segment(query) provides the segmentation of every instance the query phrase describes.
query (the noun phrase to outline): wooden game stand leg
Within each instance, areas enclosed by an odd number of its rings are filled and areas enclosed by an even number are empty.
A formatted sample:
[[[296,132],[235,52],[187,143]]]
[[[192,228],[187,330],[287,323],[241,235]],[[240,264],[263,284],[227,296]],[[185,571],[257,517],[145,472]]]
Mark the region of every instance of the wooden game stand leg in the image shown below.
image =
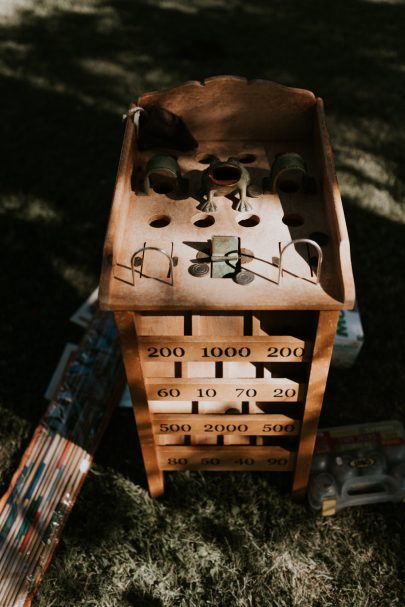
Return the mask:
[[[312,457],[315,444],[318,425],[333,347],[339,313],[339,311],[320,311],[318,321],[311,365],[309,374],[308,387],[297,456],[297,461],[294,475],[292,493],[295,500],[300,501],[304,499],[309,478]]]
[[[136,414],[134,409],[135,419],[144,462],[149,490],[152,497],[158,497],[164,494],[164,473],[159,469],[149,409],[137,343],[134,319],[133,313],[124,311],[115,312],[115,319],[119,331],[126,374],[133,405],[136,403]]]

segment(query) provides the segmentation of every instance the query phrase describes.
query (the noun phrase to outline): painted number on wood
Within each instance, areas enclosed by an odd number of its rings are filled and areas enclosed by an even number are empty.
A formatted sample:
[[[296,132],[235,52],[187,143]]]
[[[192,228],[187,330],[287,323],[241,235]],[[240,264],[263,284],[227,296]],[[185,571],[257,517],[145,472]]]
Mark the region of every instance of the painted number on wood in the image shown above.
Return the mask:
[[[167,397],[169,396],[174,397],[178,397],[180,396],[180,392],[178,389],[174,388],[169,389],[167,388],[162,388],[157,391],[157,395],[160,397]]]
[[[288,464],[288,462],[287,458],[270,458],[266,460],[268,464],[274,466],[284,466]]]
[[[242,388],[238,388],[234,389],[236,390],[237,397],[242,397],[244,396],[249,397],[251,398],[256,396],[257,395],[257,391],[253,388],[246,388],[248,389]]]
[[[182,345],[174,345],[170,342],[169,345],[148,345],[146,348],[147,358],[181,359],[190,360],[218,359],[222,360],[233,359],[249,359],[265,361],[269,358],[279,359],[300,360],[304,359],[306,354],[306,350],[303,346],[287,345],[269,346],[262,342],[254,343],[247,346],[236,345],[204,346],[187,342],[181,342]]]
[[[241,424],[237,425],[233,424],[204,424],[204,432],[225,432],[229,433],[238,432],[247,432],[248,428],[247,424]]]
[[[175,348],[163,347],[159,348],[155,347],[148,347],[148,358],[155,358],[162,357],[166,358],[173,357],[180,358],[185,356],[185,350],[181,347],[173,347]]]
[[[168,460],[167,460],[169,465],[184,465],[188,463],[188,462],[187,458],[168,458]]]
[[[190,432],[191,430],[191,425],[187,424],[166,424],[162,423],[164,424],[160,424],[160,432]]]
[[[259,465],[261,470],[269,467],[274,468],[281,467],[288,467],[290,462],[288,457],[282,456],[265,457],[261,456],[257,457],[252,457],[248,456],[235,459],[227,457],[218,457],[216,455],[193,458],[179,457],[173,457],[165,458],[168,466],[188,466],[202,465],[203,467],[216,466],[231,466],[231,469],[236,466],[237,468],[242,467],[253,469]]]
[[[286,458],[269,458],[265,462],[272,466],[284,466],[288,464],[288,459]],[[243,465],[248,466],[252,465],[255,463],[255,459],[248,457],[244,457],[246,458],[238,458],[240,459],[234,461],[235,464]]]
[[[297,391],[293,388],[284,389],[280,388],[276,388],[278,389],[274,389],[273,394],[274,397],[279,398],[291,398],[295,396]]]
[[[303,347],[298,347],[294,348],[286,347],[279,348],[277,347],[269,347],[268,350],[267,357],[278,357],[287,358],[292,356],[299,358],[303,357],[305,352]]]
[[[247,458],[239,458],[239,459],[234,461],[235,464],[244,465],[252,465],[256,462],[255,461],[253,458],[245,457]]]
[[[297,394],[297,390],[294,388],[273,388],[273,397],[283,399],[293,399]],[[248,388],[235,388],[235,398],[243,400],[244,399],[251,399],[257,397],[257,389],[250,387]],[[177,398],[181,396],[181,391],[177,388],[163,387],[157,390],[157,396],[160,398]],[[195,388],[197,399],[211,399],[217,397],[217,390],[213,388]]]
[[[283,432],[289,433],[287,432],[292,432],[296,429],[294,424],[264,424],[262,430],[262,432],[272,432],[276,433]]]
[[[212,357],[216,358],[224,356],[230,358],[237,356],[244,358],[250,356],[251,352],[250,348],[246,347],[237,348],[229,346],[224,348],[218,347],[211,347],[213,348],[203,347],[202,350],[203,351],[202,358],[208,358]]]

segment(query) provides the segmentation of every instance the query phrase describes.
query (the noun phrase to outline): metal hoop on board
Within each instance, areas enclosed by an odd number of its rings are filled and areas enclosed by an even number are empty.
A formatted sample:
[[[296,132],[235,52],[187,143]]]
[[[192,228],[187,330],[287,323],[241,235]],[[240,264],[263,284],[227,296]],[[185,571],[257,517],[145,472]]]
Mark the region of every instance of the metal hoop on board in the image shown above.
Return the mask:
[[[281,249],[280,254],[279,264],[278,285],[281,279],[282,273],[282,257],[285,250],[291,245],[295,244],[306,243],[313,246],[316,250],[318,255],[318,259],[316,275],[316,284],[318,284],[320,280],[321,266],[322,266],[323,256],[322,250],[319,244],[313,240],[306,238],[299,238],[301,239],[296,239],[289,242]]]
[[[131,258],[131,262],[132,280],[133,286],[135,286],[135,263],[136,255],[143,251],[152,250],[157,251],[161,253],[167,257],[169,261],[169,274],[171,278],[171,284],[173,287],[174,281],[173,264],[173,260],[172,256],[163,249],[157,247],[151,246],[146,246],[141,248],[134,252]]]

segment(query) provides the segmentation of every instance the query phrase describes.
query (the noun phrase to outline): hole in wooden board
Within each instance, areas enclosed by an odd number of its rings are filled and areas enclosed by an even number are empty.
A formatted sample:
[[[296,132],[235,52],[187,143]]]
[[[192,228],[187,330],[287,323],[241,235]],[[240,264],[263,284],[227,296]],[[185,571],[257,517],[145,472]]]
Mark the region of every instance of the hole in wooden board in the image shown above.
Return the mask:
[[[156,215],[149,218],[148,222],[150,226],[150,227],[157,228],[163,228],[170,224],[171,220],[171,218],[165,215]]]
[[[238,219],[238,224],[243,227],[249,228],[250,227],[254,227],[260,223],[260,218],[256,215],[244,215]]]
[[[248,153],[244,153],[237,156],[238,161],[243,164],[250,164],[256,161],[257,157],[255,154]]]
[[[292,227],[296,227],[300,226],[304,224],[304,218],[300,215],[295,213],[291,213],[283,216],[282,221],[285,225]]]
[[[329,237],[326,233],[318,231],[316,232],[312,232],[309,236],[308,238],[316,242],[319,246],[323,246],[327,244],[329,241]]]
[[[196,159],[201,164],[205,164],[207,165],[211,163],[211,161],[216,157],[212,154],[204,154]]]
[[[211,226],[215,223],[215,219],[212,215],[206,214],[197,214],[192,220],[193,224],[197,227],[202,228],[206,228]]]

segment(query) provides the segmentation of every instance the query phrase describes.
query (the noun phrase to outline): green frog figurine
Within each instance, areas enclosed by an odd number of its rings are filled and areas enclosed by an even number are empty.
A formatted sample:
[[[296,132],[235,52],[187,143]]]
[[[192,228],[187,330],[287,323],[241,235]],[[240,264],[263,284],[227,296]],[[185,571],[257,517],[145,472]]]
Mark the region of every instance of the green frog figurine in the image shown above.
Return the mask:
[[[239,200],[235,207],[235,211],[244,212],[251,210],[251,205],[247,199],[247,188],[250,183],[250,176],[248,171],[236,158],[230,157],[225,161],[220,161],[217,157],[213,156],[209,165],[202,175],[202,195],[208,198],[201,204],[201,210],[205,212],[215,212],[217,209],[214,199],[215,196],[224,196],[238,192],[239,194]]]

